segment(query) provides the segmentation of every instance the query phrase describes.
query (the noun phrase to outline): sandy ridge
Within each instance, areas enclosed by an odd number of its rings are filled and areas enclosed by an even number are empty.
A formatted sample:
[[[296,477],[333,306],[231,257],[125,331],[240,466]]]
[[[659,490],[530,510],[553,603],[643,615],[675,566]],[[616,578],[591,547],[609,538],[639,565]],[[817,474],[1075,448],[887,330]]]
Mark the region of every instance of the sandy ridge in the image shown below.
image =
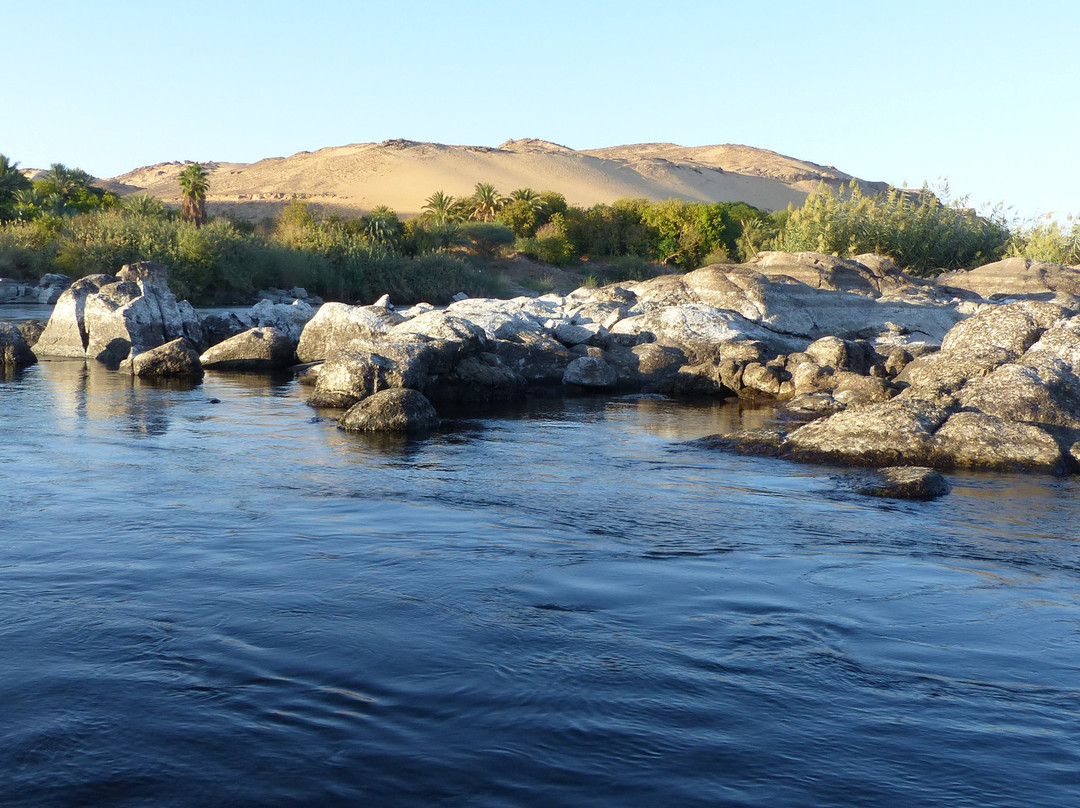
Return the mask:
[[[399,140],[325,148],[251,163],[203,163],[209,172],[211,210],[255,219],[274,213],[291,198],[304,198],[338,212],[355,214],[385,203],[403,216],[420,213],[425,199],[438,189],[458,197],[469,195],[477,182],[491,182],[504,194],[521,187],[559,191],[573,204],[588,206],[637,196],[657,201],[675,197],[693,201],[744,201],[765,209],[781,209],[792,203],[798,206],[820,182],[836,187],[853,179],[841,170],[738,144],[686,147],[665,143],[638,144],[578,151],[540,139],[509,140],[498,147],[459,146]],[[185,163],[175,162],[142,167],[100,183],[122,194],[147,193],[174,204],[179,202],[178,176]],[[879,183],[863,183],[870,187],[885,187]]]

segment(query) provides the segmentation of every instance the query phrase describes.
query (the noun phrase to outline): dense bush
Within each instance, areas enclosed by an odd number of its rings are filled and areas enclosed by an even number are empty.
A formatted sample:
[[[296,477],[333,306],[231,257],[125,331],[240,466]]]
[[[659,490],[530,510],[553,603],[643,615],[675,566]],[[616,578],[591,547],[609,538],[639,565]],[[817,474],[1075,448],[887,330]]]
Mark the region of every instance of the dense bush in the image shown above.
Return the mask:
[[[1054,220],[1048,218],[1036,223],[1022,226],[1016,229],[1008,246],[1008,254],[1053,263],[1071,266],[1080,265],[1080,221],[1072,221],[1069,229]]]
[[[823,187],[799,208],[792,208],[775,242],[776,248],[793,252],[813,251],[842,256],[875,253],[890,256],[898,266],[916,274],[931,275],[946,270],[971,267],[1001,259],[1010,240],[1010,231],[1000,216],[983,217],[960,203],[945,204],[926,187],[917,192],[892,189],[884,196],[865,196],[854,182],[848,192],[839,194]]]
[[[108,211],[66,218],[46,217],[30,222],[10,223],[0,228],[0,273],[29,280],[50,272],[61,272],[77,277],[111,271],[137,260],[156,260],[170,267],[170,285],[179,296],[198,302],[240,300],[258,288],[302,286],[326,298],[341,300],[372,300],[385,293],[401,301],[425,299],[445,303],[457,291],[489,292],[494,282],[468,263],[443,253],[410,258],[336,226],[286,224],[279,235],[268,238],[244,232],[222,218],[201,227],[172,218]]]

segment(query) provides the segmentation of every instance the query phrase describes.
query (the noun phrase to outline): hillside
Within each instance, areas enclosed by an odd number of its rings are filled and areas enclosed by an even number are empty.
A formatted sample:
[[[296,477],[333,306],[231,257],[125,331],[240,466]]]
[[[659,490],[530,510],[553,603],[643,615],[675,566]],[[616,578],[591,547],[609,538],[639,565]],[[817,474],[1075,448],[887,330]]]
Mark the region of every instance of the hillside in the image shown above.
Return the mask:
[[[204,163],[210,177],[209,210],[254,219],[273,214],[290,198],[304,198],[337,212],[354,214],[384,203],[404,216],[420,213],[425,199],[438,189],[458,197],[469,195],[477,182],[491,182],[504,194],[521,187],[559,191],[573,204],[588,206],[634,196],[658,201],[676,196],[691,201],[744,201],[766,210],[800,204],[820,181],[835,187],[852,179],[841,171],[755,148],[736,145],[685,147],[672,144],[636,144],[580,152],[542,140],[510,140],[498,147],[456,146],[400,140],[328,148],[250,163]],[[177,205],[180,201],[177,177],[185,164],[174,162],[139,168],[100,184],[123,194],[147,193]],[[879,183],[863,183],[868,187],[886,187]]]

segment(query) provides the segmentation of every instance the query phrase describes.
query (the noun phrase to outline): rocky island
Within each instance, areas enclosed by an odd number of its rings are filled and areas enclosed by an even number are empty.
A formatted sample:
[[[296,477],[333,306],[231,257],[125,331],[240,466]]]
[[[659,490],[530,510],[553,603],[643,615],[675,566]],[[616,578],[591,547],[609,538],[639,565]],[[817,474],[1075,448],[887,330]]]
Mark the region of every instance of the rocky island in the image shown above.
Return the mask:
[[[767,252],[746,264],[720,264],[648,280],[510,300],[463,298],[440,310],[423,303],[399,310],[385,297],[371,305],[263,301],[246,313],[202,318],[168,289],[166,267],[148,262],[125,266],[117,274],[81,278],[60,294],[51,318],[40,334],[0,327],[3,362],[10,367],[49,357],[85,357],[137,376],[196,376],[213,369],[264,371],[293,368],[310,388],[310,405],[340,411],[343,429],[429,431],[437,425],[437,411],[507,401],[552,388],[573,394],[646,393],[677,397],[731,397],[776,402],[780,419],[774,428],[701,438],[702,443],[719,449],[848,466],[1007,470],[1030,469],[1068,475],[1080,469],[1080,269],[1015,259],[929,281],[906,276],[879,255],[844,259],[817,254]]]

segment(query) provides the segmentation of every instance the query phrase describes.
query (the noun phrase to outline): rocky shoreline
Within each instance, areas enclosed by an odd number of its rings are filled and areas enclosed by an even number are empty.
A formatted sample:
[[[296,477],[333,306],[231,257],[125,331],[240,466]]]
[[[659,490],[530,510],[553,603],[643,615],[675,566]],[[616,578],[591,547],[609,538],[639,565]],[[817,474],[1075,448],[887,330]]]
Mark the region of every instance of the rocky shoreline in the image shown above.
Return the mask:
[[[296,367],[315,407],[344,410],[343,429],[429,432],[441,407],[507,401],[553,387],[571,393],[632,392],[776,401],[784,420],[776,428],[703,438],[703,446],[844,466],[1080,472],[1080,269],[1015,259],[930,281],[908,277],[878,255],[844,259],[815,254],[762,253],[752,264],[710,266],[684,274],[536,298],[462,299],[442,310],[423,304],[398,310],[385,298],[367,306],[265,299],[244,314],[202,317],[168,290],[166,267],[146,262],[123,267],[117,274],[80,278],[59,294],[49,323],[39,330],[0,325],[0,360],[7,366],[29,365],[39,357],[84,357],[137,376],[200,376],[209,369],[264,371]],[[890,472],[879,479],[906,478]]]

